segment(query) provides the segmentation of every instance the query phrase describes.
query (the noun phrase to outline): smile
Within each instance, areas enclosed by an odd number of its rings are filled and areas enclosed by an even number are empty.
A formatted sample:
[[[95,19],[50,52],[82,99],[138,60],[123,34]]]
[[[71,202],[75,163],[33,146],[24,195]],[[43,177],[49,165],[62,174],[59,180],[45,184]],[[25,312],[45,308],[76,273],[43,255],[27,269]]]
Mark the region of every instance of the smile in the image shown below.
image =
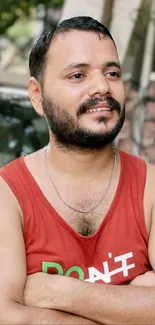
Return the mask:
[[[86,113],[100,112],[103,111],[112,111],[110,110],[112,109],[108,108],[103,107],[105,108],[102,107],[100,108],[94,108],[89,110],[88,109]]]

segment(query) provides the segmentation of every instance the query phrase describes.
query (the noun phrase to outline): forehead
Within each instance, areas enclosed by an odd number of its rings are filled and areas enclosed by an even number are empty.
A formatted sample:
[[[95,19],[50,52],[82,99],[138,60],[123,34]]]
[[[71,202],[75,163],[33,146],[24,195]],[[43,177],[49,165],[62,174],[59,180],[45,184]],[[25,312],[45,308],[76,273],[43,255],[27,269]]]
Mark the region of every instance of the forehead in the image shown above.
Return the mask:
[[[66,66],[75,62],[85,62],[91,65],[96,62],[103,64],[109,61],[114,61],[119,62],[116,48],[112,40],[107,36],[93,32],[81,31],[74,30],[72,31],[66,32],[57,35],[55,39],[52,41],[48,52],[47,61],[47,67],[51,65],[55,68],[63,69]]]

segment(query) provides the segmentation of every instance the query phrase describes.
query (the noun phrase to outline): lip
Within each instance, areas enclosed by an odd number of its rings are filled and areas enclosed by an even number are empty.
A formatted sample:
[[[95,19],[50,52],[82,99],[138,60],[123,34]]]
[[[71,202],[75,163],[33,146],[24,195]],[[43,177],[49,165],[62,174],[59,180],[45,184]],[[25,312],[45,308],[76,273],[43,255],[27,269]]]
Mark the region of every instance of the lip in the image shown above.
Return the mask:
[[[112,114],[112,111],[110,110],[106,110],[102,111],[104,110],[100,111],[92,112],[87,111],[87,115],[89,118],[89,116],[96,119],[101,117],[110,118],[111,118]]]
[[[112,110],[112,109],[108,103],[106,102],[102,103],[100,103],[94,106],[91,106],[87,111],[91,110],[92,109],[103,108],[107,109],[105,108]]]

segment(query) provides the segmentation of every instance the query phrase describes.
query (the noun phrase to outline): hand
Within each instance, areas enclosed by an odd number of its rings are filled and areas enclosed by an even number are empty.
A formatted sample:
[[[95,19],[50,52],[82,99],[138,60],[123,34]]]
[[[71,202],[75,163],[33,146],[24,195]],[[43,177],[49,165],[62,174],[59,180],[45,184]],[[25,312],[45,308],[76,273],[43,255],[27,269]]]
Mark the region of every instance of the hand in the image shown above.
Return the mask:
[[[149,271],[145,273],[145,274],[137,276],[137,277],[130,282],[130,285],[141,286],[153,286],[151,287],[155,286],[155,272],[153,271]]]

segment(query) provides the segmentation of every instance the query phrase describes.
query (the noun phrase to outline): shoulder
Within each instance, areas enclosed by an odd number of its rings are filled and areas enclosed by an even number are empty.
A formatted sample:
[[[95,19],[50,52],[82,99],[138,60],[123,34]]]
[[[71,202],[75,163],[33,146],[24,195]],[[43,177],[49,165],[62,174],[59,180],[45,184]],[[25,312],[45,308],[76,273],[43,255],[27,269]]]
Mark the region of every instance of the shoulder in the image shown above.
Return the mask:
[[[155,203],[155,165],[148,163],[146,163],[147,167],[146,180],[146,184],[145,191],[148,197],[148,200],[149,198],[154,206]]]
[[[145,185],[147,170],[147,164],[141,157],[135,156],[133,155],[120,150],[119,149],[120,159],[121,157],[121,162],[123,169],[126,174],[131,174],[137,181],[139,180],[142,185],[142,182],[145,187]]]
[[[22,197],[25,201],[28,186],[32,177],[36,170],[38,170],[38,165],[40,164],[39,153],[40,152],[35,152],[33,153],[28,155],[24,157],[23,156],[12,161],[0,168],[0,200],[6,201],[8,200],[10,206],[12,204],[17,206],[21,209],[22,203],[21,205]],[[32,171],[32,176],[31,173],[31,169]]]
[[[142,175],[142,170],[145,177],[145,192],[146,190],[149,194],[150,198],[152,197],[155,198],[155,165],[149,163],[140,157],[121,151],[119,151],[120,153],[120,155],[126,163],[128,163],[133,166],[133,167],[139,176],[140,178]]]
[[[124,164],[126,167],[126,171],[129,175],[132,180],[132,182],[136,182],[138,190],[138,192],[142,194],[143,198],[143,205],[145,220],[147,231],[149,235],[150,231],[152,215],[153,208],[155,207],[155,165],[151,164],[144,160],[140,157],[134,156],[130,154],[121,151],[120,154],[123,158],[125,162]]]
[[[0,176],[0,198],[1,214],[5,215],[6,214],[16,214],[21,217],[22,217],[22,215],[21,208],[17,199],[13,192],[5,180]]]
[[[141,157],[133,155],[124,151],[120,150],[118,150],[121,157],[121,158],[127,162],[129,162],[129,163],[137,165],[137,164],[140,165],[146,166],[147,164]]]

